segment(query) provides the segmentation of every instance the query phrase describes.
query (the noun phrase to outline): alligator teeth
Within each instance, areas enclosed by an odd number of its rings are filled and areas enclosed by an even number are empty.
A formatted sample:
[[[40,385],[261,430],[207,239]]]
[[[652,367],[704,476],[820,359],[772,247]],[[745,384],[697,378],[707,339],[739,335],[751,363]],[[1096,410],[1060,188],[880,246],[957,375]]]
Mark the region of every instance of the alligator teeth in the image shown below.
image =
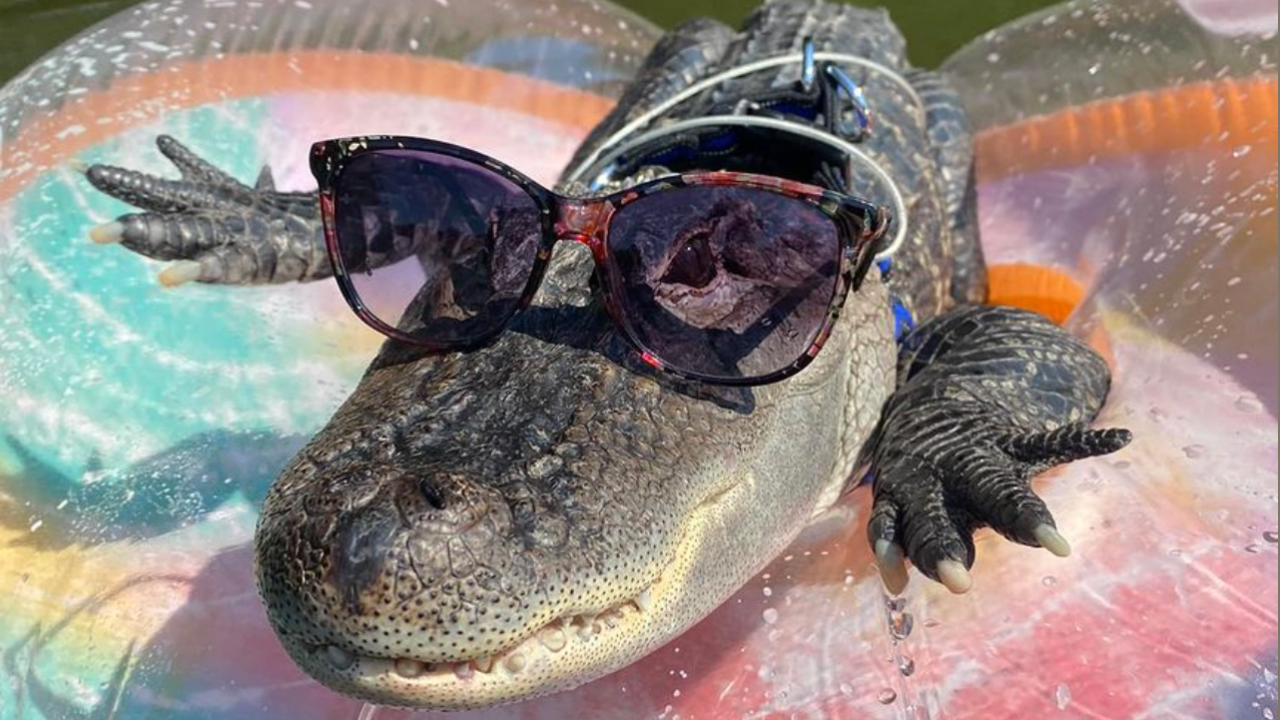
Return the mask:
[[[352,666],[355,659],[352,654],[334,645],[328,645],[325,650],[328,661],[337,669],[344,670]]]
[[[544,646],[553,652],[558,652],[567,646],[567,638],[564,632],[559,628],[552,627],[542,631],[539,635],[539,639]]]
[[[474,677],[474,671],[470,663],[459,663],[454,666],[455,676],[460,680],[468,680]]]
[[[643,612],[648,612],[652,604],[652,588],[646,588],[633,601],[637,608]]]
[[[505,658],[504,665],[507,670],[513,673],[518,673],[526,667],[526,660],[522,652],[514,652]]]
[[[616,628],[619,617],[612,613],[604,613],[599,617],[605,626],[611,629]]]
[[[407,678],[415,678],[420,676],[427,672],[428,668],[427,664],[417,660],[409,658],[398,658],[394,664],[396,673]]]
[[[495,656],[488,656],[471,661],[471,664],[474,669],[480,672],[488,674],[492,672],[495,660]]]

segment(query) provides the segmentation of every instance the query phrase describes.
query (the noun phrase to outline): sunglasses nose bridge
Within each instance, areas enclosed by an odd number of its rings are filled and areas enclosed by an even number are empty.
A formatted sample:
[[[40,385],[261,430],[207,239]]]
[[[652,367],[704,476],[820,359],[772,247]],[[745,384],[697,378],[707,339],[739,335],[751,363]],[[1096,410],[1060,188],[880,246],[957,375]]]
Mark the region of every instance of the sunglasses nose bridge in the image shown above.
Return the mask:
[[[577,242],[587,246],[598,263],[603,261],[605,254],[604,231],[614,210],[612,203],[601,199],[570,199],[560,202],[554,227],[557,239]]]

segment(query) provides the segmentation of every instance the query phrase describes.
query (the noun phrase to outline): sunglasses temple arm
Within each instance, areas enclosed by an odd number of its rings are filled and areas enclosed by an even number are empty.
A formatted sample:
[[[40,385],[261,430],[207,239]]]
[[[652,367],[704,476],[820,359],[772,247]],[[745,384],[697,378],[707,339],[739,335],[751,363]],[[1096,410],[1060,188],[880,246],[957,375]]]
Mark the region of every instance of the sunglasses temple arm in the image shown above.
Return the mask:
[[[855,250],[856,254],[852,290],[857,291],[861,286],[872,266],[876,264],[876,257],[880,253],[888,235],[888,230],[892,222],[892,213],[886,208],[880,207],[877,212],[871,228],[864,230],[862,236],[856,240]]]

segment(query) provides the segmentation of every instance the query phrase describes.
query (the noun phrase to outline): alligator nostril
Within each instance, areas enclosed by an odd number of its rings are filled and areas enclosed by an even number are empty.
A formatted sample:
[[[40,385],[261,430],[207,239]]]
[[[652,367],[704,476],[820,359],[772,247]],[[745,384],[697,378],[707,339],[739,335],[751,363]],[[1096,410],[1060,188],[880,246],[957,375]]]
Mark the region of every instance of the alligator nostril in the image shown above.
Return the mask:
[[[446,505],[442,490],[431,478],[422,478],[419,483],[419,487],[423,495],[429,504],[437,510],[441,510],[445,509]]]

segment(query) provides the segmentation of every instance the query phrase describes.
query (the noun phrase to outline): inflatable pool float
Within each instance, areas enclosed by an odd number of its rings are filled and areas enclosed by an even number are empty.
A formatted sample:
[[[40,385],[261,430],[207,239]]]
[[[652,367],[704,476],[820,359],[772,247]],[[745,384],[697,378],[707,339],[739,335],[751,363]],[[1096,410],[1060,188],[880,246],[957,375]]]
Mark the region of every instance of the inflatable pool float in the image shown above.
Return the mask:
[[[1132,427],[1139,440],[1117,456],[1061,469],[1041,489],[1078,551],[1066,562],[983,537],[976,592],[958,599],[916,582],[904,599],[886,602],[863,539],[866,492],[816,520],[791,549],[698,626],[634,666],[569,693],[462,717],[511,718],[763,717],[1002,718],[1259,717],[1276,706],[1277,131],[1274,8],[1146,1],[1065,5],[980,38],[948,62],[978,122],[981,217],[995,300],[1039,308],[1090,340],[1114,362],[1117,383],[1100,423]],[[257,503],[277,471],[347,394],[377,347],[329,284],[221,292],[216,288],[161,289],[153,262],[91,246],[86,231],[124,209],[90,189],[74,168],[97,161],[165,172],[151,141],[160,132],[176,135],[244,180],[269,163],[280,188],[307,188],[306,149],[312,139],[377,131],[464,141],[550,183],[658,35],[645,21],[592,1],[485,4],[423,0],[354,9],[332,0],[259,3],[147,2],[61,46],[0,91],[0,308],[0,586],[7,590],[0,626],[0,718],[402,718],[410,714],[360,705],[307,680],[276,644],[253,588],[250,544]]]

